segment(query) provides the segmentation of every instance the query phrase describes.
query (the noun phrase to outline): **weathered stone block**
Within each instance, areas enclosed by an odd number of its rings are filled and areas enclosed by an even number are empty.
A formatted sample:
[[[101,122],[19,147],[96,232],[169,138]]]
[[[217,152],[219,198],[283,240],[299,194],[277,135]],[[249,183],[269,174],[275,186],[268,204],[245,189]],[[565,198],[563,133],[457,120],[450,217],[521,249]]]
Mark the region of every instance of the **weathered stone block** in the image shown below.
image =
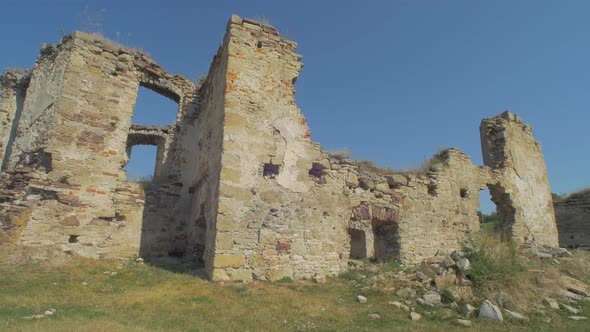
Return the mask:
[[[236,268],[241,267],[245,265],[245,256],[240,254],[219,254],[215,256],[214,261],[214,267],[217,268],[233,267]]]

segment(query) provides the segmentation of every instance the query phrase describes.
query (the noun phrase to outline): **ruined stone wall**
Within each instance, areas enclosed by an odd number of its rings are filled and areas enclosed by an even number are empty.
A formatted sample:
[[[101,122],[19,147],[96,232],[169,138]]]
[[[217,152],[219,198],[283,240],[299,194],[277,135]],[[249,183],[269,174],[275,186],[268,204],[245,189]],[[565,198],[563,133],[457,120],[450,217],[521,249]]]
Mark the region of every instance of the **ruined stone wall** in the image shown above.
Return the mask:
[[[556,220],[559,233],[559,243],[561,247],[590,247],[590,191],[583,191],[583,192],[572,194],[565,201],[555,203]]]
[[[543,155],[528,126],[510,112],[482,121],[481,130],[485,167],[474,166],[469,157],[456,149],[443,150],[421,169],[406,173],[380,169],[367,162],[357,162],[323,152],[318,144],[312,142],[306,120],[296,105],[294,84],[302,67],[295,43],[280,36],[274,28],[232,15],[225,38],[201,87],[181,76],[169,74],[146,54],[114,44],[98,36],[80,33],[65,38],[59,46],[44,46],[29,79],[4,76],[0,88],[0,135],[8,162],[0,178],[0,244],[58,248],[63,252],[91,257],[124,258],[138,254],[155,265],[177,259],[194,267],[202,263],[213,280],[276,280],[286,277],[297,279],[334,275],[346,270],[348,257],[374,257],[381,260],[396,259],[412,265],[441,251],[455,250],[478,230],[479,190],[489,187],[503,219],[502,231],[521,243],[532,242],[557,246],[557,233]],[[133,126],[131,119],[139,86],[144,86],[178,103],[177,123],[168,127]],[[151,183],[127,183],[125,169],[131,147],[142,143],[159,146],[155,180]],[[25,94],[20,117],[18,110]]]
[[[479,220],[477,213],[479,206],[479,190],[484,189],[488,173],[487,168],[480,168],[474,165],[468,156],[455,149],[449,149],[437,154],[428,165],[416,171],[400,173],[376,168],[367,162],[359,163],[357,169],[350,164],[339,162],[339,169],[346,168],[350,171],[347,176],[348,183],[353,191],[353,215],[350,225],[351,229],[363,230],[367,238],[367,257],[375,257],[382,260],[397,259],[404,263],[414,263],[440,252],[460,248],[462,242],[479,231]]]
[[[480,128],[484,163],[495,171],[494,178],[489,184],[492,199],[498,207],[498,211],[502,219],[501,230],[518,243],[530,243],[534,242],[541,245],[558,246],[558,236],[552,199],[545,163],[540,144],[534,138],[531,127],[523,123],[521,118],[507,111],[498,116],[482,120]]]
[[[301,57],[295,53],[295,43],[284,39],[272,28],[233,16],[228,28],[227,70],[225,86],[223,145],[219,191],[219,206],[215,224],[215,237],[209,237],[208,249],[214,250],[214,255],[207,256],[208,270],[214,280],[250,280],[254,277],[263,280],[276,280],[285,277],[300,278],[339,273],[346,266],[341,259],[347,244],[346,228],[350,212],[342,181],[326,179],[326,183],[315,183],[309,173],[315,163],[324,163],[319,147],[311,142],[305,119],[295,104],[294,95],[294,83],[302,66],[300,62]]]
[[[57,46],[44,46],[32,72],[22,115],[18,122],[8,172],[14,172],[24,168],[29,178],[27,193],[22,198],[31,209],[31,215],[20,237],[20,244],[27,246],[52,246],[65,251],[93,257],[124,257],[139,253],[145,195],[143,185],[126,183],[127,144],[138,86],[145,85],[177,101],[182,97],[184,88],[191,85],[180,77],[170,75],[144,54],[119,46],[94,35],[76,33]]]
[[[22,111],[26,90],[28,86],[30,78],[30,72],[26,71],[13,71],[7,70],[0,75],[0,163],[0,167],[4,167],[5,159],[10,155],[12,142],[16,128],[15,124],[19,121]]]

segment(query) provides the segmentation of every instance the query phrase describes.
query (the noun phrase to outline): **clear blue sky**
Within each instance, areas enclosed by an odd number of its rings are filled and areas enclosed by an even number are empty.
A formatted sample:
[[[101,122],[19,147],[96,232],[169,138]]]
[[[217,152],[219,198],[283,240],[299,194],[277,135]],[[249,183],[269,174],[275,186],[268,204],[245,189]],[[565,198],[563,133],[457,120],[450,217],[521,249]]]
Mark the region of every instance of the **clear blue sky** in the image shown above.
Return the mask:
[[[172,1],[48,1],[2,0],[0,27],[3,47],[0,53],[0,67],[31,67],[41,44],[59,42],[59,31],[71,32],[84,27],[89,20],[83,16],[99,18],[92,29],[99,28],[105,36],[146,50],[169,71],[193,78],[205,73],[221,41],[227,20],[233,12],[243,17],[265,18],[282,32],[298,42],[305,67],[296,85],[298,104],[309,120],[313,138],[329,150],[350,148],[354,158],[375,160],[379,166],[402,168],[417,166],[441,147],[458,147],[470,155],[476,164],[482,164],[478,129],[480,120],[510,109],[532,125],[545,153],[552,190],[557,193],[570,192],[590,185],[590,135],[588,127],[590,122],[590,1],[509,0],[477,1],[470,0],[300,1]],[[148,93],[142,93],[137,107],[148,114],[136,120],[145,123],[164,123],[174,118],[175,105],[156,97],[153,103]],[[146,170],[130,165],[130,172],[140,176]],[[150,164],[141,158],[137,165]],[[483,210],[489,211],[492,205],[487,203]]]

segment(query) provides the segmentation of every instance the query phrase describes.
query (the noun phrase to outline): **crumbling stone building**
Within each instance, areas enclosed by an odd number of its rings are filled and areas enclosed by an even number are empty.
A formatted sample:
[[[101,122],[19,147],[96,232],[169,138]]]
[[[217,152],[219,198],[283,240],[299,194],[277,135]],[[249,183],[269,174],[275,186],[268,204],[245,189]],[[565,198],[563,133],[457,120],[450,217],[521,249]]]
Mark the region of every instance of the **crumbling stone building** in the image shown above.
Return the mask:
[[[503,219],[500,231],[521,243],[558,244],[552,201],[543,156],[529,126],[509,111],[480,123],[485,166],[477,167],[463,152],[452,148],[437,154],[423,171],[397,173],[327,153],[311,140],[306,120],[296,104],[294,84],[302,67],[301,56],[296,53],[296,43],[285,39],[274,28],[232,15],[222,43],[202,84],[169,73],[144,53],[122,47],[94,35],[79,32],[64,38],[61,44],[43,46],[34,68],[24,73],[7,71],[1,77],[0,94],[2,172],[0,241],[3,247],[54,248],[63,252],[97,258],[125,258],[138,255],[152,262],[178,259],[194,264],[203,261],[207,274],[214,280],[276,280],[287,276],[298,279],[337,274],[347,269],[348,257],[396,259],[413,264],[442,250],[452,250],[478,230],[479,191],[488,187]],[[142,126],[131,123],[139,85],[145,87],[179,103],[176,124],[166,127]],[[155,145],[158,150],[154,182],[148,185],[127,181],[125,168],[132,146],[140,144]]]
[[[586,189],[569,195],[566,199],[554,203],[557,225],[559,233],[559,242],[561,247],[583,247],[590,248],[590,190]]]

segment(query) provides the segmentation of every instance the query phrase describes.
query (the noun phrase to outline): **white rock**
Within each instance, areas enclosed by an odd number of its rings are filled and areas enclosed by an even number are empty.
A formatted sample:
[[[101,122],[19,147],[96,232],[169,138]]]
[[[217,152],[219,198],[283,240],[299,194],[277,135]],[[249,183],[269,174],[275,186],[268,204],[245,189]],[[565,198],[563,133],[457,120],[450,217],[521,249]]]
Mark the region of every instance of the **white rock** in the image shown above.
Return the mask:
[[[558,302],[553,299],[549,298],[544,298],[545,302],[553,309],[558,310],[560,309]]]
[[[586,320],[589,318],[582,316],[568,316],[568,318],[576,321],[582,320]]]
[[[466,327],[470,327],[472,324],[472,322],[470,320],[458,319],[455,321],[457,325]]]
[[[357,295],[357,299],[359,303],[365,303],[367,302],[367,298],[361,295]]]
[[[374,319],[379,319],[382,317],[378,314],[372,313],[368,315],[369,318]]]
[[[393,306],[398,309],[400,309],[402,305],[403,304],[397,301],[391,301],[393,302],[389,302],[388,304]]]
[[[499,321],[503,321],[503,317],[501,312],[499,308],[488,300],[485,300],[481,305],[478,317],[480,319],[491,319]]]
[[[426,304],[431,305],[436,305],[441,303],[441,296],[438,292],[434,291],[427,291],[423,296],[423,298]]]
[[[460,259],[465,257],[465,252],[461,250],[454,250],[450,255],[453,260],[456,261],[460,260]]]
[[[460,258],[456,263],[458,268],[462,271],[468,271],[470,268],[470,261],[466,258]]]
[[[564,308],[572,314],[576,315],[580,313],[581,311],[581,310],[568,305],[562,303],[561,306],[562,307]]]
[[[421,317],[421,315],[415,312],[411,312],[410,314],[410,318],[412,321],[416,321],[420,319]]]
[[[506,309],[503,310],[508,319],[517,320],[527,321],[529,320],[528,317],[527,317],[520,313],[511,311]]]

